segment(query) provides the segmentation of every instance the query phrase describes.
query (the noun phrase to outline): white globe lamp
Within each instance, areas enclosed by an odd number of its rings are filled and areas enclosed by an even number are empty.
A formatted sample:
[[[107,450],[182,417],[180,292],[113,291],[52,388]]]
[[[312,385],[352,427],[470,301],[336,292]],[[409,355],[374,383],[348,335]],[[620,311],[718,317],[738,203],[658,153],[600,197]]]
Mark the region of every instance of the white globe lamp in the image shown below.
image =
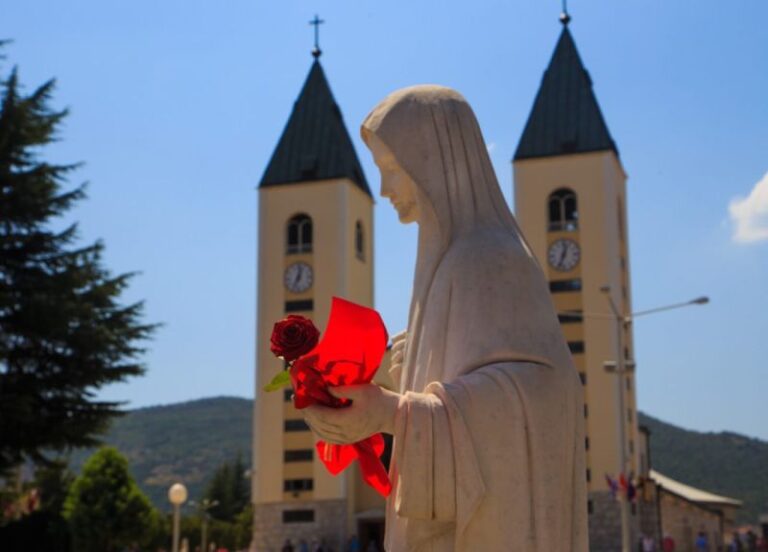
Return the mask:
[[[169,501],[173,504],[174,511],[173,520],[173,535],[172,552],[179,552],[180,522],[180,506],[187,500],[188,494],[186,487],[180,483],[175,483],[170,488],[168,492]]]

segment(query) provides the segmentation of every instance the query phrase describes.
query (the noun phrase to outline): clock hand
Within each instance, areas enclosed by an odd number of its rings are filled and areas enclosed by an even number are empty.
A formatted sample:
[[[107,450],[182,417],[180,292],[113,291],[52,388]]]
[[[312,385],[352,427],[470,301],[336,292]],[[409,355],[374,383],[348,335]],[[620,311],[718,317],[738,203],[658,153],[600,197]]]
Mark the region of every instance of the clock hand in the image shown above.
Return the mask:
[[[563,261],[564,261],[567,250],[565,246],[564,246],[558,262],[558,265],[562,265]]]
[[[293,285],[296,286],[298,285],[302,275],[301,271],[297,270],[294,279]]]

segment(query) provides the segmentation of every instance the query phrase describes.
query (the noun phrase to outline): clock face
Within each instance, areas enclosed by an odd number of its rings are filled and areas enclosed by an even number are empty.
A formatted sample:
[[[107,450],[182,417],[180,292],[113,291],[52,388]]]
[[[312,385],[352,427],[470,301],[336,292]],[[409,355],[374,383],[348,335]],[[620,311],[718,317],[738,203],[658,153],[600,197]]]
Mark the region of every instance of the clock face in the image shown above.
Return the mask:
[[[580,259],[580,250],[579,246],[575,241],[568,239],[558,239],[550,245],[547,255],[550,266],[556,270],[566,272],[571,270],[576,267]]]
[[[311,266],[302,262],[297,262],[292,264],[285,270],[284,277],[284,283],[287,289],[295,293],[301,293],[306,291],[312,286],[313,280],[313,272]]]

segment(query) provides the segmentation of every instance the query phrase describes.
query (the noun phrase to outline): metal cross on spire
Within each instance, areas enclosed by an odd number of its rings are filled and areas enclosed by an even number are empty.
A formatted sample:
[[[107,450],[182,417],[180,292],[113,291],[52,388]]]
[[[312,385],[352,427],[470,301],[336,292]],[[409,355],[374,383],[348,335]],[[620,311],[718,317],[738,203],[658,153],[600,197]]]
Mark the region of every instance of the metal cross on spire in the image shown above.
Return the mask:
[[[570,14],[568,13],[567,4],[567,0],[562,0],[562,11],[559,18],[562,24],[567,26],[569,22],[570,22],[571,18]]]
[[[326,21],[319,19],[318,15],[316,14],[313,20],[310,21],[309,24],[314,26],[314,48],[312,52],[313,57],[319,58],[322,53],[319,47],[319,26]]]

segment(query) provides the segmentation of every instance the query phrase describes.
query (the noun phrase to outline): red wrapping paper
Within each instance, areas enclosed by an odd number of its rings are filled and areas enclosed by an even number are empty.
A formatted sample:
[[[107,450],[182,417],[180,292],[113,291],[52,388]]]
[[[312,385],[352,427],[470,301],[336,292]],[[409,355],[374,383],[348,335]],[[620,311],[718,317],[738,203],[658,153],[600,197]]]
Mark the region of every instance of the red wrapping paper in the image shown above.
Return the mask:
[[[290,369],[290,376],[294,391],[294,404],[297,409],[302,409],[312,404],[317,404],[342,409],[350,403],[347,399],[339,399],[328,393],[328,387],[369,383],[380,365],[388,339],[387,331],[379,314],[374,310],[339,298],[333,297],[328,324],[320,342],[314,349],[294,362]],[[358,460],[364,480],[385,498],[391,491],[391,483],[380,458],[384,450],[384,440],[381,434],[376,434],[361,441],[348,445],[339,445],[318,441],[316,447],[319,457],[331,474],[336,475],[348,467],[354,460]]]

